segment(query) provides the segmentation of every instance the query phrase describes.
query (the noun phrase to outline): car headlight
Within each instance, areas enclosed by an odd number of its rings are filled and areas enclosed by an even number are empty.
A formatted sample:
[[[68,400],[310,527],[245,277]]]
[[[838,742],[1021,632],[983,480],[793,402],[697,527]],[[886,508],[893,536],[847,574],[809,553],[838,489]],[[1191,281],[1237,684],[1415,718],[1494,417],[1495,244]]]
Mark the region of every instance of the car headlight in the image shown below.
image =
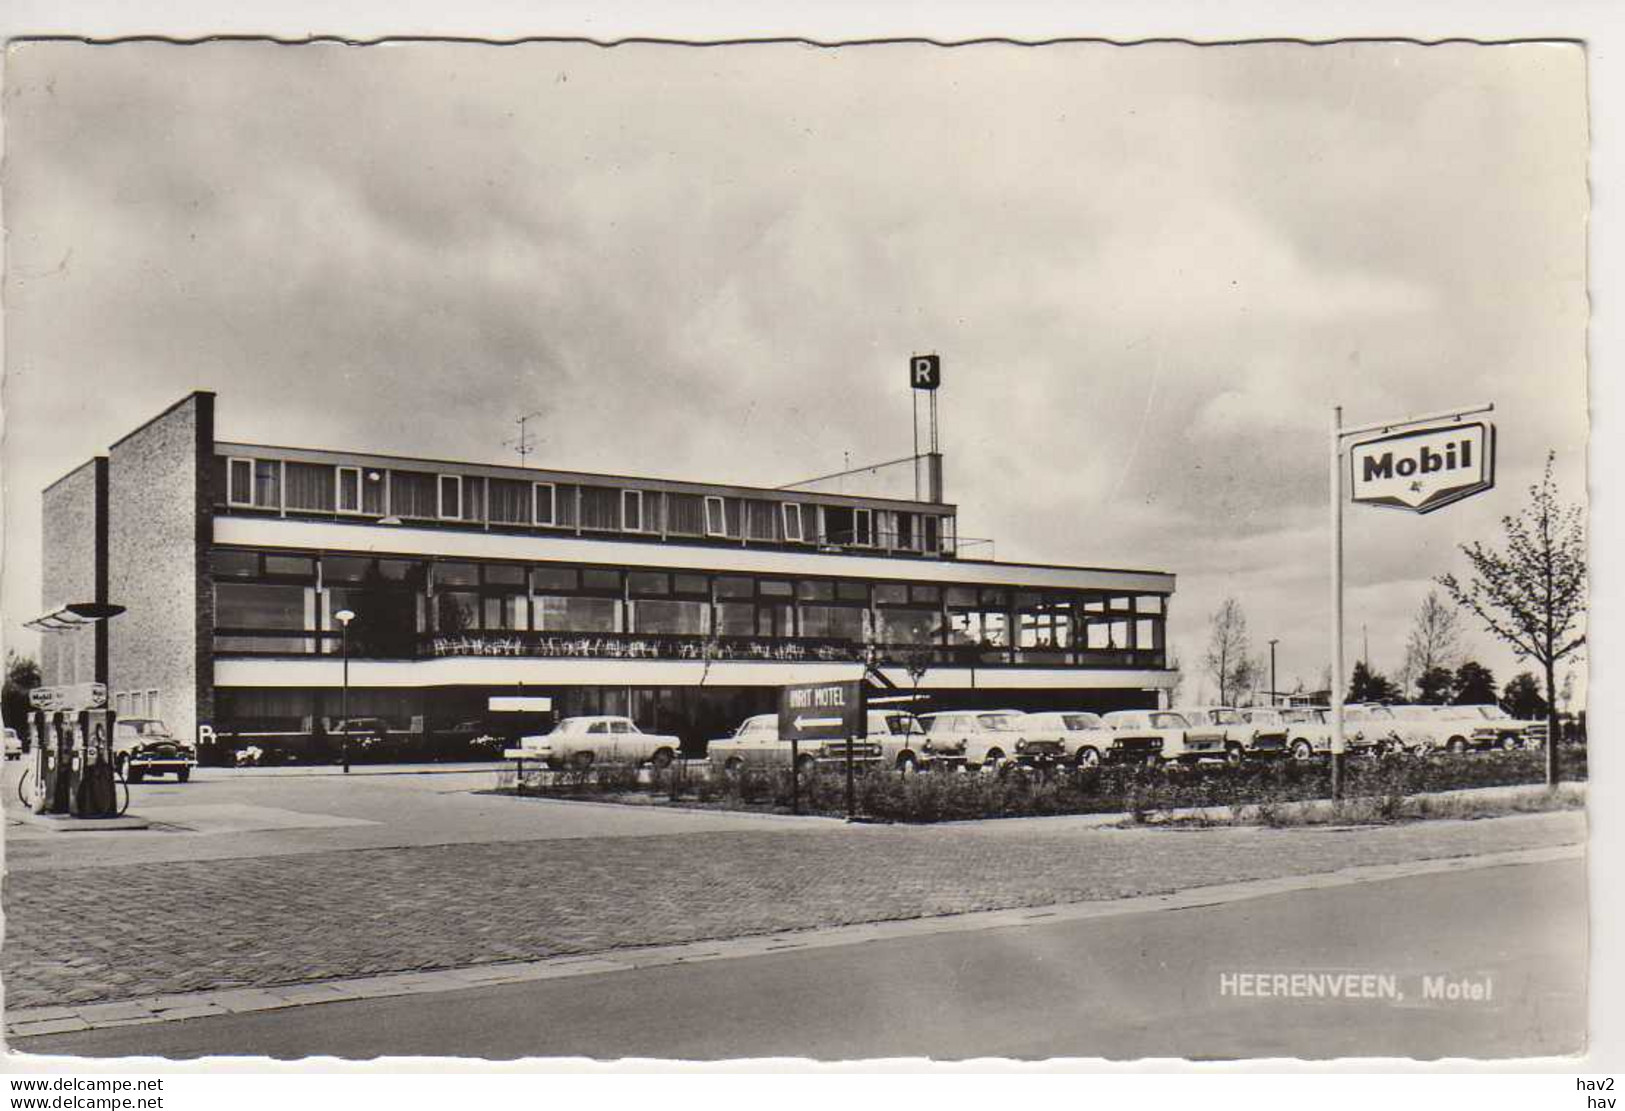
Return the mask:
[[[1015,746],[1017,752],[1024,752],[1026,748],[1026,743],[1025,739],[1018,739]]]

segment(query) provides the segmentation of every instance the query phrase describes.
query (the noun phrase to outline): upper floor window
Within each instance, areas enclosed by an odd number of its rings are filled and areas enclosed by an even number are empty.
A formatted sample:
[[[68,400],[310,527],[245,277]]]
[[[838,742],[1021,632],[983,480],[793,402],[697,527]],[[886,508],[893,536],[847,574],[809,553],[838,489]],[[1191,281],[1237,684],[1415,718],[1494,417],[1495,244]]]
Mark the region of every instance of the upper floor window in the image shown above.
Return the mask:
[[[361,471],[359,467],[349,467],[341,466],[336,469],[335,482],[335,503],[337,511],[341,513],[357,514],[361,512],[362,500]]]
[[[853,541],[856,545],[869,546],[874,545],[874,539],[872,521],[872,511],[865,508],[858,508],[853,511],[854,534]]]
[[[552,483],[533,483],[533,522],[538,525],[554,525],[556,521],[556,489]]]
[[[462,476],[452,475],[440,475],[438,481],[439,496],[438,507],[438,516],[442,519],[459,519],[462,515]]]
[[[255,460],[248,458],[230,458],[228,462],[228,479],[227,504],[235,506],[254,506],[254,476]]]
[[[797,503],[782,503],[782,508],[784,537],[786,541],[799,542],[804,541],[803,520],[804,507]]]
[[[725,504],[724,499],[720,496],[705,496],[705,527],[706,535],[710,537],[722,537],[727,535]]]
[[[622,495],[622,526],[625,531],[637,532],[643,530],[643,496],[642,491],[634,490],[623,490]]]

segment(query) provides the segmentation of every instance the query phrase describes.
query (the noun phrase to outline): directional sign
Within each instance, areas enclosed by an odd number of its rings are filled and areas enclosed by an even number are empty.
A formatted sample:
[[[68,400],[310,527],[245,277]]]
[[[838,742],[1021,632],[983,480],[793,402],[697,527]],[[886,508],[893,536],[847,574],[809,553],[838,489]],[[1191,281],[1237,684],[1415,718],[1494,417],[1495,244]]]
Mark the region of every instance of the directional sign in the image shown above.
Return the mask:
[[[913,389],[928,390],[937,390],[940,386],[941,370],[940,355],[912,355],[910,362],[910,383]]]
[[[1354,502],[1428,513],[1494,487],[1494,426],[1484,422],[1450,422],[1352,443],[1349,450],[1351,473],[1351,498]]]
[[[825,683],[792,685],[781,688],[779,711],[779,734],[782,740],[832,739],[866,735],[866,721],[863,685],[861,681],[839,681]]]

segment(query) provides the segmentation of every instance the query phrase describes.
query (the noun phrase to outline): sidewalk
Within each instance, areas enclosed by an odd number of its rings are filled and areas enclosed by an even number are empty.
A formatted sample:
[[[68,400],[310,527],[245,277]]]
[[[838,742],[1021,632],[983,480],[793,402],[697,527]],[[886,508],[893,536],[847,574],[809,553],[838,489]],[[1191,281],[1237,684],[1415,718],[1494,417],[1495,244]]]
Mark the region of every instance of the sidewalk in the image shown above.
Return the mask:
[[[9,1009],[67,1006],[214,990],[258,988],[403,972],[459,968],[713,939],[1013,908],[1114,900],[1210,885],[1584,843],[1584,812],[1560,812],[1474,821],[1349,828],[1155,830],[1098,828],[1057,820],[933,827],[855,826],[824,822],[625,836],[404,846],[167,863],[164,867],[77,866],[70,878],[50,868],[11,872],[6,885],[7,936],[2,961]]]

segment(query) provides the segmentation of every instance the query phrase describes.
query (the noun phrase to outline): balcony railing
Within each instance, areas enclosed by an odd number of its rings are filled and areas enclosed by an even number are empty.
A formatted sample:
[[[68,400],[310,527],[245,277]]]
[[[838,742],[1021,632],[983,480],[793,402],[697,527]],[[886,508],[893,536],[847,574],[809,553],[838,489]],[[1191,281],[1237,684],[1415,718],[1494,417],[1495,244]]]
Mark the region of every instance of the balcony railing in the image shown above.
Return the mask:
[[[862,646],[849,641],[816,638],[710,637],[674,634],[608,633],[487,632],[423,637],[423,655],[430,657],[503,656],[562,658],[802,662],[855,662],[862,659]]]

